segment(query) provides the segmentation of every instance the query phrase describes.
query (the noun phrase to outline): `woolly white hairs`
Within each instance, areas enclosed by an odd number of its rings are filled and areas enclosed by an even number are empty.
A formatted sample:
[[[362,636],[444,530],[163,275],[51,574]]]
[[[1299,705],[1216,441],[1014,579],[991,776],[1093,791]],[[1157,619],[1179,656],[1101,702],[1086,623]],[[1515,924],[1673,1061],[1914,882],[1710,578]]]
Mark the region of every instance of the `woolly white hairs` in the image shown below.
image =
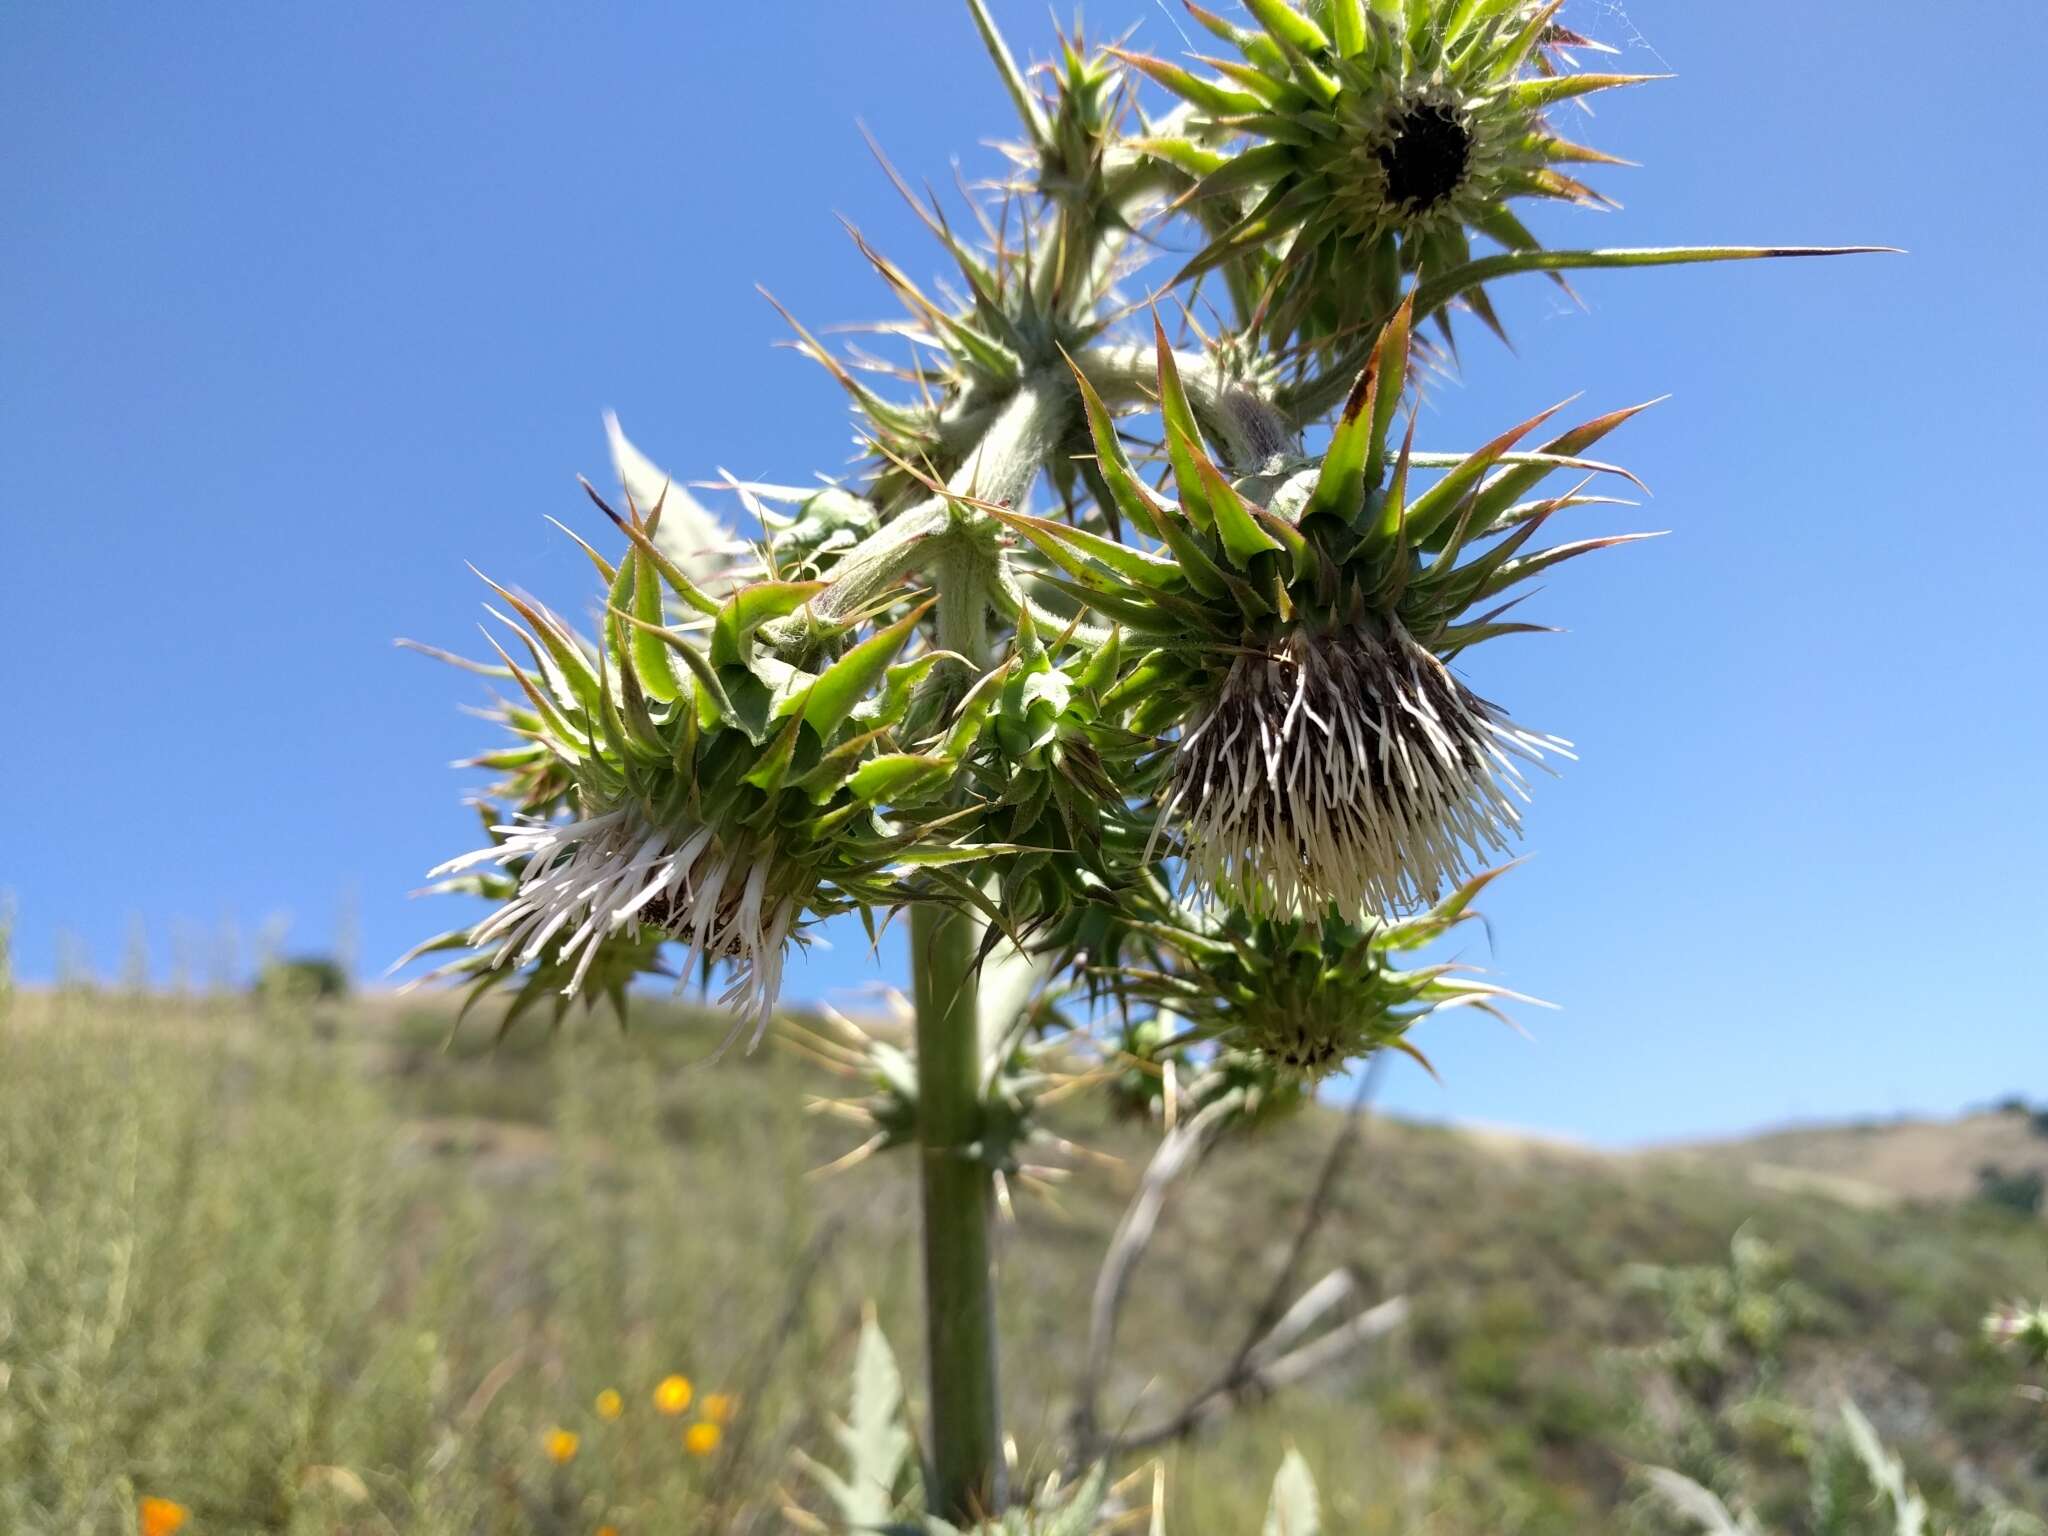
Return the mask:
[[[700,828],[679,844],[628,807],[574,822],[519,823],[494,828],[506,841],[453,859],[432,872],[436,877],[487,863],[506,865],[525,859],[517,894],[469,933],[472,947],[496,946],[493,966],[523,966],[539,960],[558,934],[569,929],[558,950],[564,962],[582,951],[564,993],[573,996],[580,989],[606,935],[652,925],[690,948],[680,975],[688,976],[700,959],[732,962],[731,980],[719,1001],[738,1012],[732,1037],[750,1022],[757,1043],[778,997],[787,942],[799,912],[796,899],[786,894],[765,914],[764,899],[773,870],[773,851],[722,848],[710,828]]]
[[[1359,632],[1317,637],[1296,632],[1275,654],[1240,653],[1220,691],[1178,743],[1165,819],[1184,817],[1188,878],[1203,894],[1226,893],[1253,914],[1315,913],[1330,903],[1355,922],[1426,906],[1520,833],[1518,801],[1528,801],[1521,764],[1542,766],[1545,753],[1570,757],[1567,741],[1526,731],[1453,678],[1443,663],[1397,626],[1385,640]]]

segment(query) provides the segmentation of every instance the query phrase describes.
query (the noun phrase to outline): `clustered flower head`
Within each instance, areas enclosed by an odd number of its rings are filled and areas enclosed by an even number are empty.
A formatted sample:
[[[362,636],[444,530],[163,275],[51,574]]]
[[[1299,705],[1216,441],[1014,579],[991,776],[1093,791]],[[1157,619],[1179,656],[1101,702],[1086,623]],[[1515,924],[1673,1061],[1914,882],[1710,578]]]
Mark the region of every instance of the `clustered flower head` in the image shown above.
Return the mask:
[[[1318,919],[1254,917],[1241,908],[1208,909],[1177,907],[1131,929],[1132,949],[1150,948],[1155,964],[1128,959],[1114,973],[1121,994],[1151,1004],[1174,1033],[1152,1051],[1199,1042],[1219,1045],[1228,1056],[1276,1069],[1282,1080],[1316,1081],[1379,1049],[1394,1049],[1429,1064],[1407,1033],[1433,1012],[1474,1006],[1504,1019],[1501,1003],[1533,1001],[1467,974],[1454,962],[1401,965],[1399,957],[1427,947],[1474,915],[1470,904],[1498,871],[1472,879],[1432,910],[1403,921],[1357,926],[1330,912]]]
[[[1254,914],[1319,919],[1326,907],[1353,924],[1426,905],[1508,847],[1520,828],[1527,769],[1568,751],[1562,739],[1528,730],[1465,684],[1450,665],[1478,643],[1538,627],[1502,618],[1519,583],[1576,555],[1627,541],[1616,536],[1532,549],[1532,540],[1554,514],[1589,501],[1575,489],[1540,501],[1523,495],[1633,413],[1618,411],[1552,437],[1531,454],[1514,449],[1553,414],[1547,411],[1451,463],[1427,488],[1416,486],[1411,441],[1394,450],[1390,438],[1410,355],[1407,309],[1387,325],[1319,460],[1277,461],[1233,480],[1210,457],[1163,331],[1157,333],[1159,391],[1177,500],[1154,493],[1131,465],[1105,404],[1081,377],[1099,467],[1125,517],[1160,543],[1147,553],[1051,520],[1005,515],[1061,570],[1056,585],[1124,630],[1128,668],[1106,703],[1128,705],[1130,728],[1144,735],[1174,734],[1159,826],[1174,829],[1194,885]]]
[[[759,628],[800,608],[821,584],[777,579],[747,582],[722,601],[711,598],[659,546],[662,503],[614,520],[628,545],[616,566],[585,545],[607,588],[599,638],[588,641],[540,604],[492,584],[514,615],[490,609],[526,652],[523,663],[491,639],[523,700],[505,703],[498,716],[519,742],[494,760],[512,769],[510,814],[489,824],[489,844],[437,867],[443,886],[495,900],[497,909],[470,928],[421,947],[467,951],[441,973],[466,976],[479,991],[511,978],[521,991],[514,1012],[554,996],[557,1015],[576,994],[622,996],[638,972],[723,967],[729,978],[721,999],[758,1039],[778,993],[787,947],[810,918],[889,896],[888,865],[921,836],[919,825],[886,819],[884,805],[913,803],[951,770],[941,757],[891,749],[917,683],[945,658],[932,649],[898,664],[916,633],[921,607],[857,640],[852,634],[813,671],[793,666],[755,646]],[[661,955],[669,943],[683,951],[673,967]],[[672,605],[688,616],[683,625],[668,622]]]
[[[1510,252],[1535,251],[1539,243],[1510,205],[1527,197],[1600,207],[1607,201],[1560,166],[1614,158],[1565,139],[1547,116],[1557,104],[1652,77],[1580,72],[1570,68],[1573,49],[1607,50],[1555,22],[1560,0],[1516,0],[1487,4],[1448,0],[1392,5],[1362,0],[1322,0],[1304,7],[1281,0],[1246,0],[1257,26],[1242,27],[1191,3],[1188,9],[1238,57],[1198,59],[1210,74],[1148,56],[1131,61],[1189,105],[1143,147],[1191,178],[1183,200],[1212,236],[1188,269],[1199,273],[1249,255],[1247,305],[1276,344],[1295,336],[1326,344],[1391,311],[1407,274],[1443,275],[1472,261],[1472,237],[1483,236]],[[1467,301],[1490,327],[1500,328],[1482,288]]]

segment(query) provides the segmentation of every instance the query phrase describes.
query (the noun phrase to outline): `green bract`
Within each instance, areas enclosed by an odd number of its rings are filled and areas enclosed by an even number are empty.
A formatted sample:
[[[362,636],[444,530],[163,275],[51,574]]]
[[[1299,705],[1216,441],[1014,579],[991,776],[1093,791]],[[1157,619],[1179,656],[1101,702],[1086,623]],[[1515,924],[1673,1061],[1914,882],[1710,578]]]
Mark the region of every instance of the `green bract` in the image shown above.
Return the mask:
[[[1382,1048],[1399,1050],[1429,1065],[1406,1036],[1416,1022],[1446,1007],[1473,1006],[1499,1014],[1499,1000],[1531,1001],[1496,986],[1457,974],[1461,968],[1448,962],[1400,968],[1395,957],[1431,944],[1471,915],[1470,903],[1496,871],[1469,881],[1437,907],[1403,922],[1357,926],[1331,915],[1319,920],[1254,918],[1240,909],[1176,909],[1141,930],[1170,957],[1170,970],[1125,965],[1117,978],[1127,996],[1148,1001],[1185,1027],[1176,1038],[1214,1042],[1290,1077],[1318,1079]]]
[[[1248,0],[1258,27],[1241,27],[1192,5],[1196,19],[1237,51],[1236,59],[1201,59],[1218,74],[1204,78],[1158,58],[1137,56],[1132,62],[1191,105],[1177,132],[1148,139],[1149,150],[1195,178],[1185,199],[1213,236],[1187,269],[1194,273],[1242,258],[1248,301],[1275,343],[1297,336],[1325,345],[1389,314],[1410,271],[1440,276],[1472,261],[1475,232],[1513,253],[1538,251],[1538,242],[1508,205],[1528,196],[1597,206],[1605,200],[1558,166],[1617,161],[1555,133],[1545,115],[1551,104],[1652,77],[1621,74],[1558,74],[1562,49],[1594,46],[1553,22],[1562,0],[1325,0],[1302,9],[1286,0]],[[1483,288],[1463,295],[1493,330],[1500,330]]]
[[[724,999],[759,1036],[777,993],[785,948],[811,917],[905,896],[888,871],[897,860],[956,856],[913,852],[922,826],[886,819],[881,808],[926,802],[953,775],[946,755],[899,750],[893,736],[919,682],[948,657],[932,649],[899,663],[928,604],[852,643],[816,672],[794,668],[756,648],[756,631],[802,607],[818,583],[759,581],[714,601],[659,546],[660,504],[644,517],[614,518],[629,547],[616,567],[585,545],[608,587],[600,642],[586,641],[543,607],[493,583],[517,618],[492,610],[527,652],[523,664],[492,641],[526,703],[502,712],[520,744],[488,760],[510,772],[511,818],[491,828],[493,842],[434,871],[501,905],[473,928],[428,945],[477,951],[447,970],[489,981],[516,975],[528,1007],[542,985],[566,998],[588,987],[618,997],[634,972],[658,969],[661,945],[674,940],[687,950],[677,975],[723,962],[731,971]],[[692,614],[694,624],[671,628],[664,613],[672,605]]]
[[[1510,252],[1536,251],[1539,243],[1508,205],[1529,196],[1597,206],[1605,201],[1559,165],[1619,161],[1559,136],[1545,114],[1556,103],[1651,77],[1557,71],[1563,49],[1597,46],[1554,23],[1562,0],[1325,0],[1303,9],[1285,0],[1247,0],[1258,27],[1243,28],[1191,5],[1196,17],[1240,56],[1201,60],[1217,72],[1207,78],[1153,57],[1131,61],[1191,105],[1174,132],[1146,140],[1146,148],[1195,178],[1186,201],[1214,236],[1187,269],[1194,274],[1249,256],[1238,277],[1270,340],[1330,343],[1391,312],[1406,274],[1443,275],[1470,262],[1472,235],[1485,235]],[[1489,327],[1500,328],[1482,287],[1464,296]]]
[[[1533,538],[1555,512],[1589,500],[1577,492],[1526,502],[1525,493],[1633,414],[1616,411],[1553,437],[1531,454],[1513,450],[1553,413],[1547,411],[1450,464],[1426,489],[1415,486],[1411,445],[1389,446],[1410,352],[1407,308],[1387,326],[1319,461],[1277,462],[1234,482],[1208,457],[1163,331],[1158,334],[1159,390],[1177,502],[1154,493],[1133,470],[1102,400],[1080,380],[1101,469],[1126,520],[1159,542],[1150,552],[1046,519],[1000,514],[1062,571],[1054,584],[1124,628],[1130,665],[1105,707],[1128,707],[1130,728],[1151,735],[1178,730],[1164,812],[1183,827],[1188,865],[1197,882],[1258,914],[1318,913],[1329,903],[1354,922],[1428,903],[1516,833],[1523,766],[1564,750],[1565,742],[1524,730],[1456,678],[1446,664],[1475,643],[1537,627],[1503,619],[1514,586],[1568,558],[1628,540],[1620,536],[1532,549]]]
[[[1011,657],[984,677],[962,704],[947,745],[967,764],[966,784],[980,798],[979,815],[990,843],[1010,848],[991,867],[1007,923],[1017,932],[1057,920],[1084,890],[1117,881],[1144,856],[1150,819],[1134,813],[1125,800],[1137,765],[1149,752],[1149,742],[1122,726],[1122,712],[1106,709],[1103,701],[1118,683],[1123,652],[1114,628],[1056,662],[1053,650],[1075,643],[1072,630],[1047,645],[1028,609],[1020,611]]]

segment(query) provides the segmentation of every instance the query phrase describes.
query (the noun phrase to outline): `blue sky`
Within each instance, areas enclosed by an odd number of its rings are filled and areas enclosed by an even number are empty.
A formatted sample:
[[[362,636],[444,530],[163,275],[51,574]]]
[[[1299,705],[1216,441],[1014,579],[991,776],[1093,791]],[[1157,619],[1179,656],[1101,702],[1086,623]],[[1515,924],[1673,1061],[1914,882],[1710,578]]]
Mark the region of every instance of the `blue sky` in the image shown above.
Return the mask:
[[[67,929],[110,971],[136,918],[166,971],[169,938],[288,916],[293,948],[329,947],[347,911],[369,972],[450,918],[404,895],[474,831],[447,763],[481,744],[472,680],[391,648],[395,634],[468,649],[483,594],[465,560],[577,611],[588,567],[543,517],[590,522],[573,475],[605,476],[603,408],[675,473],[801,480],[848,458],[847,419],[834,385],[787,351],[758,281],[812,323],[879,318],[889,306],[832,218],[843,212],[916,273],[939,265],[862,146],[862,120],[913,178],[986,174],[1010,122],[963,9],[933,0],[748,6],[115,6],[80,0],[0,17],[0,786],[11,814],[0,879],[17,897],[22,970],[46,978]],[[1533,278],[1503,296],[1518,352],[1468,337],[1463,380],[1435,391],[1421,439],[1463,447],[1581,388],[1588,412],[1673,393],[1610,444],[1657,492],[1643,510],[1583,528],[1669,527],[1674,537],[1568,567],[1528,606],[1569,634],[1489,646],[1469,675],[1526,722],[1580,742],[1584,760],[1538,792],[1525,865],[1489,899],[1501,980],[1566,1005],[1523,1040],[1472,1014],[1427,1027],[1443,1088],[1403,1067],[1390,1091],[1398,1108],[1622,1141],[1733,1129],[1793,1117],[1951,1109],[2013,1090],[2048,1098],[2041,795],[2048,720],[2037,609],[2048,542],[2041,503],[2041,186],[2029,61],[2048,38],[2038,9],[1978,0],[1942,11],[1888,3],[1579,5],[1577,23],[1669,81],[1607,96],[1580,136],[1645,165],[1596,177],[1626,211],[1552,218],[1549,236],[1570,243],[1891,242],[1911,256],[1583,277],[1584,312]],[[1104,0],[1090,26],[1178,52],[1177,7]],[[799,995],[859,986],[878,975],[855,931],[795,975]],[[1051,38],[1043,7],[996,0],[1013,44],[1042,55]]]

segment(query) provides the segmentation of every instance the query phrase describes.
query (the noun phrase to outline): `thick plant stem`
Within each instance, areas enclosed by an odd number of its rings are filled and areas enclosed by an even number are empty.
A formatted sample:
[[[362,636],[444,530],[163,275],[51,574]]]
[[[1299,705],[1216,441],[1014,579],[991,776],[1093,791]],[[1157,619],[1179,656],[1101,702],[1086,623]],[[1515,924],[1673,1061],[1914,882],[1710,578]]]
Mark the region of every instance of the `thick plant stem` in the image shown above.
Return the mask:
[[[973,968],[978,932],[973,919],[922,904],[911,915],[921,1119],[921,1169],[931,1418],[929,1512],[962,1524],[1000,1508],[1004,1498],[994,1281],[992,1173],[975,1154],[981,1130],[981,1058]]]
[[[921,903],[910,914],[920,1114],[920,1146],[931,1426],[928,1512],[961,1525],[1000,1510],[1005,1503],[994,1282],[993,1172],[979,1154],[983,1127],[983,1050],[977,1011],[979,924],[971,917]],[[1020,503],[1056,442],[1072,407],[1071,385],[1057,375],[1028,382],[1005,407],[954,480],[954,487],[1002,504]],[[994,551],[972,526],[952,527],[931,569],[939,593],[938,641],[979,669],[987,664],[987,617],[1001,587]]]

